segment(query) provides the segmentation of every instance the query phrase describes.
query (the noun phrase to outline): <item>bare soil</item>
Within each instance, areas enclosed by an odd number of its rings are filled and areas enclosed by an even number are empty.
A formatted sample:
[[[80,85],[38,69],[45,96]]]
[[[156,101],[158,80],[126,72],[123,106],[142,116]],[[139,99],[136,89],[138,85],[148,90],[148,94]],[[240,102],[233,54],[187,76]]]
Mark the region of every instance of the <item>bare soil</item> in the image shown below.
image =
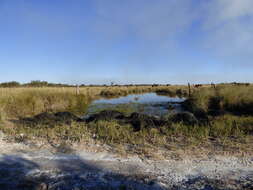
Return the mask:
[[[235,156],[231,155],[217,155],[211,154],[200,157],[186,155],[180,159],[156,159],[144,158],[137,155],[121,156],[110,151],[111,147],[104,145],[74,145],[71,147],[56,145],[53,149],[51,146],[39,143],[35,144],[9,143],[4,140],[0,140],[0,189],[25,190],[33,189],[50,190],[79,190],[83,189],[87,190],[112,189],[128,189],[149,190],[153,189],[194,190],[198,189],[205,190],[227,189],[231,190],[238,189],[253,189],[253,157],[248,155]]]

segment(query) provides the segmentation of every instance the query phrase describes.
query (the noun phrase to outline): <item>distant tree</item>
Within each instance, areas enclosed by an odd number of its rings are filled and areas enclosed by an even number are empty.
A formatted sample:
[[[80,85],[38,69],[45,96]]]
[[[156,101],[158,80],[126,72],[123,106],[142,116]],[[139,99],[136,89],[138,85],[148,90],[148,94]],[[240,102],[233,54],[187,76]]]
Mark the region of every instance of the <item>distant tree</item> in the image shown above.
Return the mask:
[[[44,81],[36,80],[35,80],[31,81],[31,82],[26,84],[26,86],[35,87],[43,87],[48,86],[48,82]]]
[[[8,88],[9,87],[19,87],[20,85],[20,83],[15,81],[10,81],[12,82],[8,82],[0,83],[0,87]]]

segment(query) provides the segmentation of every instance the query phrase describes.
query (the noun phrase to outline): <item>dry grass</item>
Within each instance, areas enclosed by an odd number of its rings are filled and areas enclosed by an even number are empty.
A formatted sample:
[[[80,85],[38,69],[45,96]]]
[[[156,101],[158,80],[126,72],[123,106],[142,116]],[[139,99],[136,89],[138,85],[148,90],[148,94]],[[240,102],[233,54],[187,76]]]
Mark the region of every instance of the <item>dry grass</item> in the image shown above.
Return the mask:
[[[170,89],[172,91],[177,89],[181,87],[171,86],[160,86],[156,87],[148,86],[115,86],[111,87],[81,87],[79,95],[76,95],[76,88],[70,87],[52,87],[30,88],[29,87],[23,88],[0,88],[0,120],[9,119],[14,119],[22,117],[27,117],[35,115],[44,112],[70,111],[76,114],[84,114],[89,103],[93,100],[98,98],[102,96],[108,96],[112,97],[125,95],[138,93],[153,92],[157,91],[159,89]]]
[[[210,108],[221,109],[231,113],[214,117],[210,117],[210,122],[206,125],[187,126],[181,123],[172,123],[171,125],[158,128],[144,129],[135,133],[130,125],[121,126],[115,121],[101,121],[89,124],[83,123],[60,124],[50,127],[43,125],[30,126],[10,124],[9,120],[32,116],[42,112],[70,111],[75,114],[82,115],[90,101],[98,98],[106,92],[109,92],[110,96],[118,96],[136,93],[140,93],[161,91],[176,92],[180,89],[184,92],[188,90],[186,86],[162,86],[154,87],[150,86],[108,87],[84,87],[80,88],[80,94],[76,96],[76,88],[63,88],[0,88],[0,130],[7,134],[18,141],[37,139],[45,139],[49,141],[79,143],[94,141],[103,144],[110,144],[117,147],[122,154],[126,152],[143,152],[143,154],[150,155],[155,148],[159,147],[164,148],[169,151],[192,149],[199,149],[205,147],[210,150],[231,151],[235,151],[252,152],[253,117],[249,114],[238,116],[230,114],[239,110],[244,109],[248,111],[252,108],[253,98],[253,86],[242,86],[220,85],[215,89],[208,86],[203,87],[192,90],[192,95],[190,98],[192,112],[195,109],[200,109],[207,113],[210,111]],[[122,147],[130,147],[135,147],[130,150]]]
[[[189,103],[187,108],[191,111],[193,112],[197,110],[201,110],[207,113],[207,112],[212,111],[220,111],[231,112],[235,114],[247,115],[251,115],[253,112],[253,85],[246,86],[244,85],[237,86],[235,85],[219,85],[215,87],[217,88],[208,87],[204,87],[200,88],[194,90],[188,102]]]
[[[132,153],[150,157],[157,157],[157,155],[161,155],[158,150],[163,150],[171,156],[173,152],[176,153],[188,151],[197,152],[203,149],[203,150],[215,153],[223,153],[225,152],[233,154],[237,152],[242,152],[250,154],[253,153],[253,139],[252,134],[249,133],[248,128],[253,126],[253,117],[247,117],[229,116],[231,115],[217,118],[213,120],[210,126],[187,126],[180,123],[178,124],[172,123],[171,125],[158,128],[152,128],[150,129],[144,128],[137,132],[133,130],[132,126],[128,125],[121,125],[115,121],[100,121],[88,124],[81,122],[82,123],[73,122],[69,124],[56,124],[53,126],[49,126],[41,124],[31,125],[22,124],[16,125],[0,125],[0,130],[10,137],[12,140],[20,142],[33,141],[42,141],[49,142],[53,144],[59,144],[63,143],[72,144],[106,144],[114,147],[114,151],[116,151],[123,155]]]

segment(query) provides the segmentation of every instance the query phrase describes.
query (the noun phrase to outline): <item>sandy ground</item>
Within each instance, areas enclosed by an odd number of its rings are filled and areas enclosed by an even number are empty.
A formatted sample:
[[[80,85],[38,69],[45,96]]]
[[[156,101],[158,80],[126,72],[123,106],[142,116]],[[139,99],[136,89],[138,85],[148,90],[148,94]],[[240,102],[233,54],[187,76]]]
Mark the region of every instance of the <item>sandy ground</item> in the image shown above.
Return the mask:
[[[1,140],[0,147],[0,189],[34,189],[34,185],[39,189],[61,190],[102,189],[136,189],[140,190],[151,189],[175,189],[179,190],[198,189],[204,190],[221,189],[253,189],[253,157],[246,156],[242,157],[226,156],[217,156],[213,155],[205,158],[193,158],[186,156],[181,160],[157,160],[145,159],[134,156],[123,158],[107,151],[94,152],[83,149],[73,151],[67,154],[56,152],[49,148],[39,148],[35,146],[15,143],[11,143]]]

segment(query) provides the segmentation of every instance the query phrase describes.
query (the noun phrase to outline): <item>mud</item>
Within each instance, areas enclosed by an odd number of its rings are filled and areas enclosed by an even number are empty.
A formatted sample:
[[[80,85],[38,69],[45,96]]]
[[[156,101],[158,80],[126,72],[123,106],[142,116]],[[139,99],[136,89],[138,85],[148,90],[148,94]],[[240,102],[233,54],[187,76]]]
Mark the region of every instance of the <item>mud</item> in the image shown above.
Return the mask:
[[[86,122],[89,122],[87,123],[100,120],[111,120],[124,119],[125,117],[123,113],[116,111],[112,110],[108,110],[106,111],[102,111],[96,114],[94,114],[90,116],[86,119]]]
[[[45,112],[28,118],[22,118],[18,120],[13,121],[14,123],[19,124],[24,124],[33,127],[37,125],[37,124],[52,127],[58,124],[71,124],[71,122],[85,122],[87,123],[101,121],[115,121],[121,124],[130,124],[135,131],[139,131],[144,128],[158,128],[162,126],[169,126],[173,122],[177,123],[181,122],[187,125],[194,125],[199,123],[196,117],[192,114],[188,112],[181,112],[172,114],[167,117],[157,117],[135,112],[128,116],[118,111],[110,110],[106,110],[98,113],[89,115],[88,117],[82,118],[78,117],[70,112],[65,112],[49,113]]]
[[[22,118],[19,120],[14,121],[15,123],[20,124],[34,125],[36,124],[53,125],[61,123],[64,123],[69,124],[74,121],[77,122],[81,122],[84,120],[69,112],[62,112],[52,113],[44,112],[32,117],[26,118]]]
[[[86,119],[86,122],[95,122],[100,120],[104,120],[108,121],[113,120],[118,122],[121,124],[131,124],[135,131],[139,131],[143,128],[153,128],[160,127],[160,126],[168,124],[169,122],[163,119],[154,117],[155,116],[150,116],[148,115],[135,112],[130,115],[131,116],[126,116],[120,112],[116,111],[103,111],[99,113],[91,115],[91,116]]]
[[[91,116],[86,119],[86,122],[93,122],[97,121],[102,120],[110,121],[111,120],[117,121],[122,124],[131,124],[133,127],[135,131],[139,131],[143,128],[158,128],[162,126],[168,126],[172,123],[170,122],[179,123],[183,123],[187,125],[194,125],[199,124],[199,122],[195,116],[192,113],[188,112],[177,113],[170,115],[166,118],[167,117],[158,117],[150,116],[148,115],[135,112],[130,115],[131,116],[126,116],[122,113],[117,111],[111,111],[107,110],[109,111],[103,111],[99,113],[91,115]]]

